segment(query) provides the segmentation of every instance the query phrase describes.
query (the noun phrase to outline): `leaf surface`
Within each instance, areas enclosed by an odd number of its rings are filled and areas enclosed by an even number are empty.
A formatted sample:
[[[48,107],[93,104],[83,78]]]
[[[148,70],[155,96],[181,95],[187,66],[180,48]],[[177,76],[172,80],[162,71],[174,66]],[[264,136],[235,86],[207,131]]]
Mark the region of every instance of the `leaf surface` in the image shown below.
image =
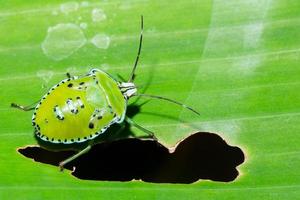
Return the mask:
[[[0,119],[0,199],[25,199],[84,199],[201,199],[205,198],[272,199],[294,199],[299,197],[300,141],[299,133],[300,129],[300,81],[299,49],[300,45],[300,2],[296,0],[203,1],[184,0],[174,1],[143,0],[139,1],[130,0],[66,2],[55,0],[46,2],[38,0],[32,2],[15,0],[1,2],[0,15]],[[133,65],[137,52],[141,13],[144,17],[144,41],[139,65],[137,71],[136,83],[142,89],[147,86],[146,93],[160,95],[180,101],[200,111],[200,117],[183,108],[157,100],[152,100],[141,107],[141,112],[134,116],[134,121],[146,128],[152,130],[163,144],[172,147],[180,140],[197,131],[205,131],[217,133],[231,145],[241,147],[246,154],[246,162],[238,169],[241,173],[237,180],[230,183],[202,181],[189,185],[181,184],[157,184],[138,181],[125,182],[85,181],[72,177],[68,171],[61,173],[53,166],[36,163],[22,156],[15,150],[19,147],[36,144],[31,125],[31,113],[10,109],[10,103],[15,102],[26,105],[36,102],[53,85],[64,78],[66,72],[76,75],[86,74],[91,68],[102,68],[117,78],[117,74],[127,78]],[[133,133],[141,134],[138,129],[132,128]],[[68,29],[56,31],[57,27],[63,27]]]

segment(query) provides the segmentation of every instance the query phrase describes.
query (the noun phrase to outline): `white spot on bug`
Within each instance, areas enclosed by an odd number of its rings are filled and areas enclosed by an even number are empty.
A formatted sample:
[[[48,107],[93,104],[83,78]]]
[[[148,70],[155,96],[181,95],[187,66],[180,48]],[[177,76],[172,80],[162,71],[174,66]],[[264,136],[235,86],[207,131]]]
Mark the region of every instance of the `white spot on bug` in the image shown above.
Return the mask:
[[[60,5],[60,11],[65,14],[69,14],[69,13],[77,11],[79,8],[79,4],[76,2],[67,2]]]
[[[54,72],[49,70],[40,70],[36,73],[37,77],[38,77],[42,79],[46,84],[50,81],[54,74]]]
[[[87,25],[88,27],[87,23],[82,22],[82,24],[81,22],[79,26],[83,29],[87,29]]]
[[[100,22],[106,20],[106,18],[107,18],[105,13],[104,13],[102,9],[98,8],[96,8],[92,10],[92,21],[95,22]]]
[[[80,98],[81,97],[77,97],[76,102],[77,100],[77,105],[78,103],[79,107],[83,109],[84,107],[84,105]]]
[[[91,43],[95,45],[98,48],[103,49],[107,49],[109,47],[110,43],[111,40],[109,36],[104,34],[97,34],[91,39]]]
[[[74,114],[77,114],[78,112],[77,105],[75,101],[74,103],[72,99],[68,99],[66,102],[70,112]]]
[[[56,60],[58,61],[66,58],[72,54],[81,47],[86,44],[86,39],[81,29],[78,25],[70,23],[66,23],[68,24],[57,24],[56,26],[48,28],[48,30],[47,35],[45,39],[42,43],[41,47],[45,55],[52,59]]]
[[[59,120],[63,120],[64,118],[64,116],[63,112],[60,107],[56,106],[54,108],[54,112],[56,116]]]

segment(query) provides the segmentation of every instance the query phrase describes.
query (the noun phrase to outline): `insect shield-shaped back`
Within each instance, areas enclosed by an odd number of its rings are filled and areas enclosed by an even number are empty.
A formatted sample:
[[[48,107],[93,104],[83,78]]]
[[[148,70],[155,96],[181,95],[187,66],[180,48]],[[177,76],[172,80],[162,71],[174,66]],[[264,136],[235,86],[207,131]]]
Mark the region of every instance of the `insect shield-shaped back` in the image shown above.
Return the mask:
[[[49,92],[44,96],[35,109],[35,112],[33,116],[33,123],[37,136],[43,140],[55,143],[63,143],[67,144],[83,142],[94,138],[105,131],[109,126],[115,123],[120,123],[124,120],[126,109],[126,100],[119,88],[118,83],[106,73],[97,69],[93,69],[90,73],[79,78],[75,77],[64,80],[55,86],[51,88]]]

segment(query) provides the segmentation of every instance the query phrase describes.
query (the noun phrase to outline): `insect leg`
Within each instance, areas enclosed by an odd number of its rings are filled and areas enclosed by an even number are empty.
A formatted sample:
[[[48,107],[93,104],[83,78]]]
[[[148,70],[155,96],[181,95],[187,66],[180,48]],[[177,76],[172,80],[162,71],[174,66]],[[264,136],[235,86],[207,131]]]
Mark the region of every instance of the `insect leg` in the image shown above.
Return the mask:
[[[125,123],[121,123],[120,126],[120,128],[114,133],[114,137],[117,138],[121,137],[121,133],[125,130],[126,127]]]
[[[80,156],[86,153],[91,149],[91,145],[88,145],[88,146],[74,155],[59,163],[60,171],[63,171],[65,165],[70,162],[74,160]]]
[[[125,119],[127,123],[131,124],[130,125],[134,126],[144,132],[149,135],[152,139],[157,140],[157,139],[152,131],[149,130],[137,124],[131,119],[127,117]]]
[[[35,109],[35,104],[37,103],[32,104],[28,106],[23,106],[15,103],[11,103],[11,107],[16,108],[20,110],[26,111],[30,111]]]

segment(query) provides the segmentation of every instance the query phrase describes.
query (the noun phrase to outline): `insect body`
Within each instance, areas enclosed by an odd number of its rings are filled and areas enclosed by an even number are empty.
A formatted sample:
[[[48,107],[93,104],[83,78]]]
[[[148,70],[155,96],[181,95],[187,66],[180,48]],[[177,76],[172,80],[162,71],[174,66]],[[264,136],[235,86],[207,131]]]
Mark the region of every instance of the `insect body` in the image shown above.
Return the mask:
[[[53,87],[49,91],[36,106],[32,121],[36,134],[40,139],[54,143],[64,143],[66,144],[82,142],[93,139],[97,136],[102,133],[111,125],[115,123],[120,123],[124,121],[128,98],[136,93],[136,88],[133,83],[119,83],[106,73],[97,69],[93,69],[86,76],[69,78],[60,82],[60,83]]]
[[[141,50],[142,40],[142,33],[141,31],[138,53],[129,80],[121,83],[115,80],[109,75],[103,71],[98,69],[91,70],[87,75],[79,77],[76,76],[72,77],[70,76],[53,87],[50,90],[39,102],[35,107],[23,106],[13,103],[11,105],[16,108],[26,111],[35,110],[32,119],[32,123],[35,129],[35,134],[42,140],[50,143],[65,144],[73,144],[87,141],[91,141],[88,146],[69,158],[63,161],[59,164],[62,170],[64,165],[75,159],[88,151],[92,145],[93,139],[102,133],[114,123],[121,123],[126,119],[127,122],[145,132],[154,138],[154,136],[152,132],[136,124],[130,119],[126,117],[127,100],[132,97],[136,96],[143,97],[154,98],[171,102],[179,105],[199,115],[199,113],[190,107],[171,99],[154,95],[138,94],[137,89],[134,83],[135,73]],[[141,19],[141,29],[143,32],[143,16]]]

